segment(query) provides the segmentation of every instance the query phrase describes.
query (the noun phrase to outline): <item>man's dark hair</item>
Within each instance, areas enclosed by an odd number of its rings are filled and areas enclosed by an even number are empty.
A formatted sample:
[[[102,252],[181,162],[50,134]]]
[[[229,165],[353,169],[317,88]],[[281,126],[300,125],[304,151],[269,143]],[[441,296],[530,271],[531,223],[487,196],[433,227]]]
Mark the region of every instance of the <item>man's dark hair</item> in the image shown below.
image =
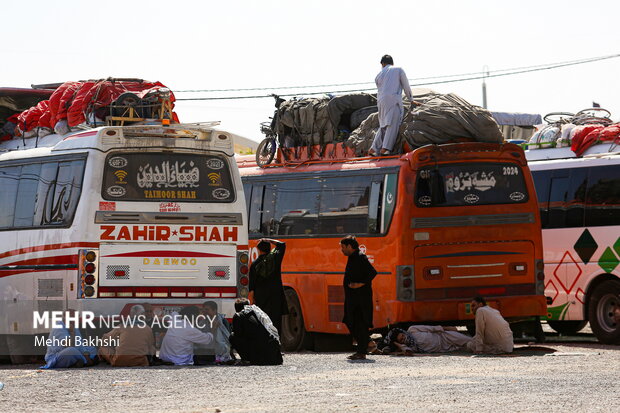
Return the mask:
[[[200,312],[197,306],[188,306],[183,308],[179,311],[179,313],[183,318],[188,320],[190,323],[194,323]]]
[[[240,298],[236,300],[234,304],[235,311],[238,312],[242,311],[245,306],[250,305],[250,303],[248,299],[244,298]]]
[[[390,55],[386,54],[387,55],[382,56],[380,63],[382,64],[386,64],[393,65],[393,59]]]
[[[262,252],[267,253],[269,253],[271,250],[271,244],[267,241],[260,241],[257,245],[257,249]]]
[[[484,298],[480,296],[476,296],[471,300],[477,302],[485,306],[487,305],[485,298]]]
[[[351,235],[349,235],[341,239],[340,244],[347,246],[348,245],[352,246],[355,250],[359,250],[359,244],[355,236]]]
[[[213,301],[207,301],[203,303],[204,306],[209,308],[214,311],[217,312],[218,308],[217,303]]]

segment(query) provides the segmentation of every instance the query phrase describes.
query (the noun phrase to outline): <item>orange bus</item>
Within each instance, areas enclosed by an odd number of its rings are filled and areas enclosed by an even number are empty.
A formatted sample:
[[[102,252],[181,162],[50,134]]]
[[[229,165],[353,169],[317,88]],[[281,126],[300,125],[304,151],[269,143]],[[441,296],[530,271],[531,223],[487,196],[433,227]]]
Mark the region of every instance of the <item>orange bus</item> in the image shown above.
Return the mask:
[[[534,186],[522,148],[512,144],[457,143],[425,146],[399,156],[376,158],[348,158],[342,145],[327,150],[328,158],[271,165],[261,169],[249,156],[237,158],[248,207],[251,259],[256,258],[256,240],[263,237],[278,238],[288,243],[281,273],[291,315],[284,318],[282,340],[286,350],[299,350],[311,333],[349,333],[342,321],[344,294],[342,283],[346,260],[339,248],[340,238],[353,233],[378,272],[373,284],[374,328],[413,323],[473,324],[473,316],[469,304],[473,296],[482,295],[508,319],[519,320],[546,315],[540,220]]]

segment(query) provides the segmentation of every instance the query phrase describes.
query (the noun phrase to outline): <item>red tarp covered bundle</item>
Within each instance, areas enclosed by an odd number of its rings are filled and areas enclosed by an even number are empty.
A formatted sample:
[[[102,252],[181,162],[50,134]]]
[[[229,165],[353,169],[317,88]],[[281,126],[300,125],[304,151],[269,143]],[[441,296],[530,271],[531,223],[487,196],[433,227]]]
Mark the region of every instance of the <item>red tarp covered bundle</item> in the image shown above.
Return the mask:
[[[587,125],[576,126],[574,135],[572,139],[571,149],[577,156],[581,156],[589,147],[597,143],[608,141],[612,142],[620,138],[620,124],[614,124],[607,126],[591,124]]]
[[[167,88],[161,83],[136,80],[115,80],[102,80],[78,82],[66,82],[56,89],[48,100],[40,102],[37,106],[31,108],[19,114],[18,119],[18,127],[22,133],[30,131],[38,127],[53,129],[58,122],[65,119],[69,127],[73,127],[90,120],[90,115],[110,114],[107,107],[123,94],[129,92],[135,94],[141,99],[148,95]],[[174,107],[174,95],[170,92],[170,101]],[[176,114],[172,113],[173,120],[177,121]]]

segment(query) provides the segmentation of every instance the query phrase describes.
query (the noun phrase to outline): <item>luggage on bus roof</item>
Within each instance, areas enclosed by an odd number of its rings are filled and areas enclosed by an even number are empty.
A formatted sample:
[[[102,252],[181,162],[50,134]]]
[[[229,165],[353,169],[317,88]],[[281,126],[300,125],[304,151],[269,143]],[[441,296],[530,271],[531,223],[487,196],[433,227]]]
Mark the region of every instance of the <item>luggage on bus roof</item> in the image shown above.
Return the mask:
[[[433,94],[422,97],[414,97],[414,99],[422,104],[406,115],[401,126],[398,139],[394,149],[397,153],[401,151],[405,142],[412,148],[423,146],[427,144],[438,144],[461,140],[497,143],[503,142],[503,136],[496,122],[489,111],[478,106],[472,105],[457,95],[450,92],[450,94]],[[365,155],[369,150],[379,125],[377,114],[371,114],[351,135],[345,143],[348,147],[354,148],[358,156]]]
[[[107,116],[122,116],[127,107],[131,106],[130,116],[138,120],[142,118],[150,118],[159,107],[163,96],[170,101],[169,116],[177,121],[176,116],[173,111],[175,99],[173,93],[162,83],[130,78],[109,78],[104,79],[70,82],[60,84],[40,85],[51,89],[37,89],[37,99],[31,98],[29,106],[13,106],[11,115],[19,113],[16,119],[11,119],[14,131],[4,130],[11,137],[41,137],[51,133],[66,134],[79,125],[92,126],[102,126]],[[24,97],[33,94],[23,92]],[[114,112],[118,106],[119,113]]]

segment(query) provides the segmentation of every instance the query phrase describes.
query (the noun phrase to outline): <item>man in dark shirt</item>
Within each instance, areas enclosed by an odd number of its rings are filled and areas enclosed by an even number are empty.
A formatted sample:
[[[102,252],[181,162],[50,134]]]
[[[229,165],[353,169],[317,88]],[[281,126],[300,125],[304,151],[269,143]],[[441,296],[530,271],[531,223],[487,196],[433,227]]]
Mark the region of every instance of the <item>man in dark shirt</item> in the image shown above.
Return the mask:
[[[359,245],[355,237],[350,235],[340,241],[341,249],[344,255],[348,257],[343,283],[345,296],[343,323],[344,322],[357,343],[357,352],[347,358],[353,360],[361,360],[366,358],[367,346],[369,342],[369,329],[373,327],[372,282],[377,273],[366,256],[359,251]]]
[[[281,265],[284,257],[286,245],[285,243],[277,240],[264,238],[258,241],[257,248],[259,256],[250,266],[249,277],[249,299],[251,303],[256,305],[267,314],[276,328],[280,336],[281,334],[282,316],[288,314],[288,309],[282,284],[281,273]],[[271,250],[271,244],[275,245],[275,249]]]

